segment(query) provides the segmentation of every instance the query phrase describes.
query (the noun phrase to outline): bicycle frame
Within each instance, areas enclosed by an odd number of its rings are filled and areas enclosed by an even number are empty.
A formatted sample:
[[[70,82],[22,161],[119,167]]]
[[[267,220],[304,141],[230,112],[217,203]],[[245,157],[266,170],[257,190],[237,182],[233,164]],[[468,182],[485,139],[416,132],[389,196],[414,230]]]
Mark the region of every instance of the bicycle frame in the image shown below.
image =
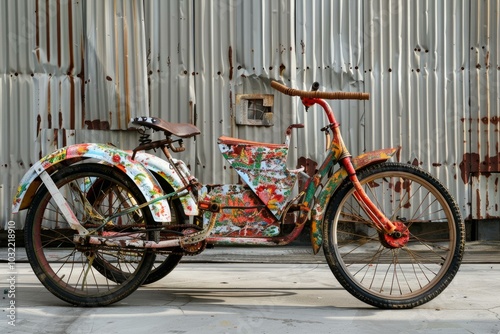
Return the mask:
[[[63,148],[37,162],[23,178],[14,201],[14,211],[30,206],[26,219],[25,233],[27,256],[34,272],[44,286],[61,299],[78,306],[104,306],[123,299],[141,285],[155,282],[169,274],[179,263],[182,256],[199,254],[210,244],[242,245],[246,244],[275,246],[287,244],[299,236],[307,223],[311,222],[311,241],[314,254],[322,245],[327,263],[340,284],[355,297],[373,306],[384,308],[411,308],[429,301],[443,291],[458,271],[464,250],[465,230],[458,206],[444,186],[428,172],[407,164],[385,162],[397,152],[398,148],[381,149],[352,158],[344,143],[332,110],[324,99],[368,99],[367,93],[319,92],[315,83],[312,91],[297,91],[272,81],[271,86],[288,95],[300,96],[306,109],[318,104],[326,114],[328,123],[323,129],[327,138],[327,156],[312,177],[303,172],[304,168],[288,170],[287,161],[292,130],[304,126],[295,123],[287,127],[285,144],[271,144],[222,136],[217,140],[221,153],[243,182],[237,184],[201,185],[183,161],[172,158],[171,153],[184,150],[182,140],[201,133],[193,124],[172,123],[153,117],[134,117],[131,124],[164,133],[166,138],[154,141],[140,128],[140,145],[132,151],[124,151],[108,145],[80,144]],[[158,147],[166,155],[164,160],[141,151]]]
[[[98,158],[125,171],[129,177],[145,185],[141,188],[148,202],[139,205],[135,205],[110,217],[103,217],[102,227],[114,217],[126,214],[147,206],[154,210],[159,221],[170,222],[170,214],[166,200],[173,197],[181,198],[186,215],[191,216],[205,213],[207,217],[203,230],[183,237],[159,241],[149,241],[137,239],[131,234],[124,234],[124,238],[120,238],[120,233],[110,232],[103,236],[93,235],[82,226],[70,212],[65,213],[65,217],[72,228],[79,232],[75,236],[75,242],[116,246],[122,246],[160,249],[174,247],[206,241],[215,244],[285,245],[296,239],[301,233],[307,221],[311,218],[311,241],[314,253],[317,253],[322,243],[321,233],[324,214],[330,199],[340,184],[348,178],[355,187],[355,198],[372,221],[374,226],[380,233],[389,234],[394,232],[395,226],[370,200],[360,185],[355,171],[369,165],[385,161],[394,155],[398,148],[385,149],[367,153],[352,159],[344,143],[336,120],[332,110],[326,101],[320,98],[307,98],[302,98],[303,104],[308,108],[316,104],[320,105],[326,114],[329,124],[323,129],[327,134],[331,131],[333,135],[328,145],[328,154],[315,175],[306,180],[304,191],[281,207],[281,213],[285,213],[293,207],[298,213],[293,230],[286,235],[263,237],[232,237],[210,236],[211,231],[216,223],[217,213],[223,210],[237,210],[242,208],[221,205],[209,197],[195,196],[201,187],[186,168],[175,167],[183,163],[171,157],[168,148],[177,151],[167,142],[158,141],[166,156],[166,164],[163,160],[145,153],[127,152],[112,147],[94,144],[81,144],[62,149],[42,159],[23,180],[14,201],[14,212],[28,205],[30,200],[23,197],[28,193],[32,193],[37,187],[32,187],[38,175],[55,198],[61,198],[56,202],[60,207],[62,212],[67,205],[48,174],[56,164],[65,161],[70,164],[85,158]],[[151,171],[165,178],[174,189],[174,193],[162,194]],[[337,162],[342,167],[324,182],[325,178]],[[302,127],[302,125],[292,125],[287,131],[287,145],[292,127]],[[281,215],[276,215],[278,222]],[[80,149],[85,145],[85,150]]]

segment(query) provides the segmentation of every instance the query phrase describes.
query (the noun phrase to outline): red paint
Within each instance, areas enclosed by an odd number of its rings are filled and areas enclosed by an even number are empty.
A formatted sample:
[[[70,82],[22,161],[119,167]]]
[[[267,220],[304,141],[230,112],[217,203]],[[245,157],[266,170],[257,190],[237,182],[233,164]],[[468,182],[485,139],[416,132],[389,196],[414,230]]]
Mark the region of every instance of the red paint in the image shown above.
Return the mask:
[[[392,234],[387,234],[383,233],[379,234],[380,242],[385,246],[389,248],[394,248],[392,249],[404,247],[409,241],[410,233],[407,227],[403,223],[398,221],[394,223],[396,228]]]

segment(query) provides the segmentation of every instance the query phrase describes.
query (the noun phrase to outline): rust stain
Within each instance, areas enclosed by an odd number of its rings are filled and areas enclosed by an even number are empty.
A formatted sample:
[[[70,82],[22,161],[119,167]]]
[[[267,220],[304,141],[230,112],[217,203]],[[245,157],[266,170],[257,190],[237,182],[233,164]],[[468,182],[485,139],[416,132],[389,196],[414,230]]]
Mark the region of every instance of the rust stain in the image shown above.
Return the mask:
[[[481,120],[481,122],[486,125],[492,123],[490,124],[497,125],[498,125],[500,121],[499,117],[498,116],[494,116],[490,118],[486,117],[482,117]]]
[[[398,150],[396,152],[396,160],[397,162],[401,162],[401,156],[402,146],[398,146]]]
[[[68,1],[68,27],[69,43],[68,41],[69,47],[69,60],[68,75],[69,75],[73,74],[74,70],[74,56],[73,43],[74,45],[73,38],[73,22],[72,17],[73,19],[72,6],[72,1]]]
[[[47,47],[46,48],[47,62],[50,62],[50,56],[51,58],[50,51],[50,23],[49,25],[50,19],[49,0],[46,0],[45,22],[46,30],[46,43]]]
[[[297,162],[297,168],[298,168],[304,167],[304,172],[311,177],[312,177],[316,174],[317,170],[318,163],[315,161],[308,158],[302,157],[300,157]],[[299,188],[300,190],[304,190],[307,183],[307,180],[305,180],[299,177]]]
[[[61,52],[62,48],[61,37],[61,16],[60,9],[61,11],[60,5],[60,1],[56,1],[56,11],[57,15],[56,20],[56,25],[57,29],[56,33],[57,43],[57,60],[58,68],[61,68]]]
[[[35,27],[36,41],[35,52],[38,62],[40,62],[40,38],[39,33],[40,29],[39,24],[39,2],[37,1],[36,0],[35,11],[36,23],[35,21],[36,29]]]
[[[131,90],[130,85],[130,79],[129,66],[124,66],[124,73],[125,97],[126,101],[125,106],[125,123],[127,124],[131,117],[131,113],[130,108],[136,106],[131,106],[130,98],[132,98]],[[124,36],[124,47],[125,59],[128,64],[129,61],[134,62],[133,57],[128,58],[129,52],[129,48],[133,49],[133,40],[131,48],[129,45],[129,27],[126,20],[124,22],[124,30],[123,28]],[[133,22],[138,22],[136,15],[135,6],[132,6],[132,12]],[[117,127],[121,128],[122,119],[119,117]],[[131,29],[134,29],[133,24]],[[132,35],[133,37],[133,30]]]
[[[232,46],[229,46],[228,54],[229,60],[229,70],[230,68],[229,75],[229,80],[232,80],[233,78],[233,57]]]
[[[310,176],[312,177],[313,176],[316,174],[317,170],[318,163],[313,160],[303,157],[298,158],[297,167],[298,168],[304,167],[305,168],[304,172]]]
[[[49,79],[49,83],[47,87],[47,116],[48,124],[47,128],[49,128],[49,130],[52,126],[51,105],[51,92],[50,77]]]
[[[91,120],[86,120],[85,123],[88,127],[89,130],[108,130],[110,129],[110,125],[108,121],[101,121],[97,119],[95,120],[89,121]]]
[[[397,193],[401,193],[403,190],[407,192],[410,192],[411,188],[411,181],[407,180],[402,181],[404,182],[398,181],[394,184],[393,183],[389,183],[389,188],[394,189]]]
[[[119,95],[118,95],[120,87],[120,79],[121,81],[119,66],[120,62],[118,58],[118,53],[115,52],[115,80],[117,83],[115,89],[114,95],[116,96],[115,101],[115,108],[116,117],[118,121],[118,128],[120,125],[119,123],[121,118],[121,100]],[[115,50],[119,50],[119,41],[122,39],[118,35],[118,29],[115,28],[114,35],[115,43]],[[117,4],[116,0],[113,5],[114,7],[114,13],[118,13]],[[120,57],[126,57],[126,53],[125,55],[120,55]]]
[[[76,104],[75,97],[75,87],[74,78],[71,76],[69,76],[70,90],[70,129],[75,129],[75,113],[76,107],[75,102]],[[83,82],[82,85],[83,87]]]
[[[280,69],[280,76],[283,76],[284,72],[286,68],[284,64],[282,63],[280,66],[279,71]]]
[[[485,156],[485,158],[482,162],[478,153],[467,153],[463,155],[463,159],[459,166],[461,172],[461,176],[462,180],[466,185],[469,181],[469,174],[480,174],[484,175],[488,177],[491,173],[496,172],[500,172],[500,151],[499,154],[493,157]]]
[[[481,215],[481,201],[480,190],[478,189],[476,189],[476,214],[475,218],[478,219],[483,219],[483,217]]]
[[[233,106],[233,99],[232,88],[230,88],[229,93],[229,107],[231,122],[231,124],[235,124],[234,119],[235,118]],[[235,135],[235,130],[234,126],[231,126],[230,131],[232,137],[236,136]]]
[[[37,138],[40,134],[41,128],[41,117],[39,113],[37,116]]]
[[[82,106],[81,115],[81,127],[83,127],[85,123],[84,124],[85,118],[85,84],[87,83],[85,80],[85,65],[84,58],[85,51],[83,39],[83,35],[80,35],[80,51],[81,67],[81,71],[76,75],[80,80],[80,97]],[[73,120],[71,120],[72,129],[76,129],[76,124],[74,124],[75,120],[73,114]],[[70,94],[76,94],[74,88]],[[72,98],[76,101],[75,97]],[[87,81],[90,82],[90,79]]]
[[[58,147],[58,131],[59,130],[55,129],[53,131],[53,143],[52,141],[53,146]]]
[[[63,147],[67,146],[67,142],[66,129],[62,129],[63,139],[62,147],[63,145]]]
[[[62,129],[62,122],[63,120],[61,108],[62,106],[61,97],[58,105],[58,111],[59,109],[58,116],[58,129]],[[60,98],[62,95],[62,83],[63,82],[59,81],[58,88],[58,95]]]

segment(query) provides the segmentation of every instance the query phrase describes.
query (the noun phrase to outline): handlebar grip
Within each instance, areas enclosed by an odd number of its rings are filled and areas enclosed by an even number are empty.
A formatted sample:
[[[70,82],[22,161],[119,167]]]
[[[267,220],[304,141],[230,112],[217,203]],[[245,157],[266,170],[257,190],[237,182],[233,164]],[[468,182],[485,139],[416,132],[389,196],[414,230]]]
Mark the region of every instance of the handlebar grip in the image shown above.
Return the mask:
[[[355,92],[330,92],[310,91],[306,91],[290,88],[286,86],[275,81],[271,81],[271,86],[282,93],[291,96],[299,96],[305,98],[315,98],[328,99],[343,100],[347,99],[356,100],[367,100],[371,97],[369,93]]]

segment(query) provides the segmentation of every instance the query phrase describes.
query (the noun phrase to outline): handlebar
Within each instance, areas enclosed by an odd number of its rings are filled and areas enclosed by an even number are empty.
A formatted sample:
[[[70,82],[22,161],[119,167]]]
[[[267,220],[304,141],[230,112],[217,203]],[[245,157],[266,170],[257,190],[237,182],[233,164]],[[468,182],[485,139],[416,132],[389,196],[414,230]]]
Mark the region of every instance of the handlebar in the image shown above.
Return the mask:
[[[335,99],[340,100],[344,99],[359,100],[368,100],[370,96],[370,93],[352,92],[330,92],[310,91],[306,91],[290,88],[286,86],[275,81],[271,81],[271,86],[282,93],[291,96],[299,96],[303,98],[310,98],[331,99]]]

